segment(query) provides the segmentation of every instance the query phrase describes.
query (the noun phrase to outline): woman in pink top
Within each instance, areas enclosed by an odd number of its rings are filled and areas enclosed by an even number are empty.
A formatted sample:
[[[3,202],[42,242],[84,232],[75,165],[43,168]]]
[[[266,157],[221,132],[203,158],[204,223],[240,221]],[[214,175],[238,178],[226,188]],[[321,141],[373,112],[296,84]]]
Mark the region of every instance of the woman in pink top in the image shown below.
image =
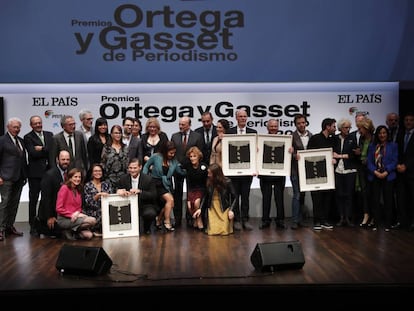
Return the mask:
[[[83,191],[82,178],[82,171],[76,168],[72,168],[68,173],[67,179],[58,191],[56,204],[57,220],[58,225],[62,228],[63,236],[68,239],[73,240],[78,239],[91,239],[93,235],[91,228],[96,225],[96,219],[83,213],[82,212],[82,208],[83,200],[82,195]]]

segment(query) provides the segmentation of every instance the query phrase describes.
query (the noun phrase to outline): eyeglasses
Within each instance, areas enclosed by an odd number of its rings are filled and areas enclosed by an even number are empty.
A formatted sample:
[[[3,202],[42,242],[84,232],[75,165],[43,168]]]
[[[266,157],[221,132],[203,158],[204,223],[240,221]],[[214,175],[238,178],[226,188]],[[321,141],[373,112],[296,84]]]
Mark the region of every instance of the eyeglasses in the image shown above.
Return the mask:
[[[85,119],[89,121],[95,119],[93,118],[87,118]]]

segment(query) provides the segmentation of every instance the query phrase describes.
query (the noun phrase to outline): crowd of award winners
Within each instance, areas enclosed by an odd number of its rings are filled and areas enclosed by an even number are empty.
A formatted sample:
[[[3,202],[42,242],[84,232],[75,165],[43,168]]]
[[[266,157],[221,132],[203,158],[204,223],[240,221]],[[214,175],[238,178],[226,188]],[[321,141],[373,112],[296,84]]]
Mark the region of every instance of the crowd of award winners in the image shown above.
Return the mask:
[[[319,132],[312,133],[307,129],[309,125],[306,115],[298,114],[293,117],[295,128],[292,135],[292,146],[287,146],[291,157],[291,176],[258,175],[226,176],[223,172],[223,138],[225,134],[258,134],[257,129],[248,126],[248,109],[238,109],[235,115],[236,122],[232,127],[227,119],[214,120],[210,111],[200,115],[200,124],[192,124],[192,118],[184,116],[179,119],[177,132],[164,133],[157,118],[149,117],[143,125],[138,118],[125,117],[120,124],[109,127],[106,118],[95,118],[90,110],[81,110],[77,116],[65,115],[60,119],[61,131],[55,133],[43,130],[42,117],[34,114],[28,121],[32,130],[21,135],[22,120],[16,116],[7,120],[5,135],[0,136],[0,240],[24,235],[15,224],[23,187],[28,184],[28,215],[31,235],[42,238],[89,239],[102,236],[102,198],[114,194],[138,201],[140,234],[172,233],[177,230],[194,230],[209,235],[228,235],[238,231],[255,230],[250,214],[250,195],[253,178],[258,178],[260,183],[262,214],[257,230],[283,230],[310,227],[314,230],[333,230],[336,226],[372,230],[401,230],[414,231],[414,117],[414,113],[406,113],[402,118],[396,113],[391,112],[384,116],[384,124],[374,124],[367,113],[357,113],[351,118],[330,117],[321,120]],[[306,170],[306,178],[323,174],[333,166],[335,189],[301,191],[299,175],[300,150],[332,148],[332,163],[317,163],[317,156]],[[119,207],[109,210],[109,224],[123,226],[131,222],[131,213]],[[268,119],[266,132],[261,134],[280,135],[278,119]],[[292,185],[291,202],[285,202],[286,177]],[[281,157],[276,148],[268,156],[269,163]],[[231,158],[236,161],[244,156],[240,146]],[[291,217],[285,218],[285,205],[291,207]]]

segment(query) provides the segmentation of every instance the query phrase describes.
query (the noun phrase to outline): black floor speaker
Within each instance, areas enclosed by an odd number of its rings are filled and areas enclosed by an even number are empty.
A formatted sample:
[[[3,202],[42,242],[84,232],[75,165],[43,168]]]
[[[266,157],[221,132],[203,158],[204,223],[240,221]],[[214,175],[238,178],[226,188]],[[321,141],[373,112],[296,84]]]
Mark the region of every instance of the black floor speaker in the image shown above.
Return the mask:
[[[269,271],[289,269],[300,269],[304,266],[305,260],[301,245],[299,241],[287,241],[283,242],[259,243],[256,245],[251,255],[251,262],[256,270],[265,271]]]
[[[89,275],[90,276],[104,274],[108,272],[112,265],[112,261],[106,253],[101,247],[95,247],[75,246],[64,244],[61,249],[56,264],[56,269],[60,272],[64,274]]]

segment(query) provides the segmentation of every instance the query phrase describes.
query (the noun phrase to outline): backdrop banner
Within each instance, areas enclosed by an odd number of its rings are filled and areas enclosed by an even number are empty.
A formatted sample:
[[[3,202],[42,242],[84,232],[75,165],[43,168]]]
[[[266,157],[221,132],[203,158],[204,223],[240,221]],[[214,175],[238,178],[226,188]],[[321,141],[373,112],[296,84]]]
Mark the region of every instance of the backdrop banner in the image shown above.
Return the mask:
[[[216,121],[223,117],[235,125],[235,110],[246,107],[248,113],[248,126],[256,128],[258,132],[265,134],[267,121],[272,117],[280,121],[280,134],[290,134],[294,129],[293,116],[299,112],[308,118],[310,130],[315,133],[321,131],[321,123],[324,118],[350,118],[353,122],[356,112],[365,112],[377,125],[385,123],[385,114],[392,111],[398,112],[399,86],[397,82],[370,83],[194,83],[132,84],[0,84],[0,96],[4,97],[5,119],[17,116],[23,120],[21,135],[30,131],[29,118],[35,114],[43,117],[44,129],[57,133],[62,130],[59,122],[62,115],[72,115],[79,121],[78,114],[81,109],[90,109],[95,117],[107,117],[110,126],[122,123],[122,119],[127,116],[139,118],[144,126],[148,117],[157,117],[161,124],[161,129],[167,133],[169,137],[178,130],[178,119],[183,116],[190,116],[192,120],[192,129],[201,126],[200,117],[203,112],[210,111]]]
[[[314,133],[321,132],[321,121],[328,116],[336,119],[349,118],[355,130],[354,117],[357,112],[365,112],[373,121],[375,126],[385,123],[386,114],[393,111],[398,112],[399,86],[398,82],[370,83],[188,83],[142,84],[0,84],[0,96],[4,99],[5,120],[11,117],[19,117],[22,121],[21,137],[30,131],[29,118],[33,115],[40,115],[43,119],[44,129],[57,133],[61,131],[60,118],[64,115],[73,115],[79,127],[80,123],[78,114],[81,109],[91,109],[95,119],[102,116],[108,119],[109,127],[116,124],[122,124],[122,119],[127,116],[140,118],[144,130],[146,121],[150,117],[156,117],[160,122],[162,131],[166,132],[169,137],[179,130],[178,121],[181,116],[191,116],[193,130],[201,126],[200,117],[203,112],[209,111],[213,114],[214,122],[222,118],[228,119],[232,125],[236,124],[235,113],[238,108],[246,108],[248,112],[248,126],[253,127],[261,134],[267,134],[266,125],[268,120],[272,118],[279,120],[280,126],[279,134],[291,134],[295,129],[292,117],[299,112],[307,117],[309,124],[308,129]],[[27,200],[27,192],[25,188],[22,195],[22,201]],[[258,188],[258,179],[254,177],[253,188]]]

